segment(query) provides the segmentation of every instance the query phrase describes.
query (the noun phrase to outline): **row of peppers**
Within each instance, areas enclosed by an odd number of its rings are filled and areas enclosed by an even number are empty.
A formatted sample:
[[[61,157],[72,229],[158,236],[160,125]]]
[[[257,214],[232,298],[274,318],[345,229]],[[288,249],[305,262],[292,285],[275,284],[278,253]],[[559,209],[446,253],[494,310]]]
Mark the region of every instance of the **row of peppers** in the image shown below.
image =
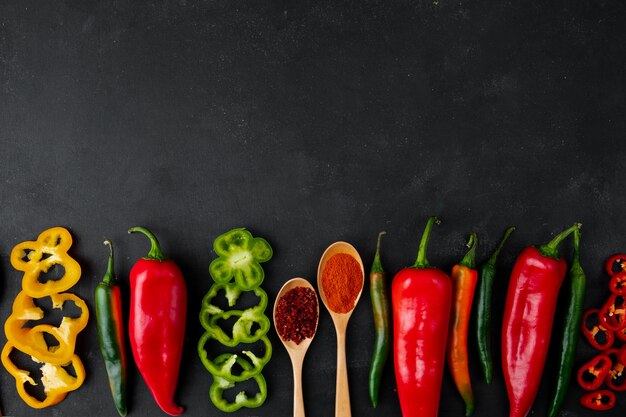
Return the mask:
[[[24,272],[22,291],[15,298],[12,311],[4,326],[8,342],[2,352],[1,360],[4,366],[15,379],[18,394],[32,408],[43,408],[56,404],[64,399],[69,392],[79,388],[85,380],[85,371],[80,359],[74,352],[77,336],[87,325],[89,314],[85,301],[67,291],[79,281],[82,272],[79,263],[67,253],[73,241],[68,229],[55,227],[42,232],[35,241],[22,242],[13,248],[10,259],[13,268]],[[186,310],[186,288],[182,273],[175,263],[165,258],[154,235],[144,228],[135,226],[128,233],[141,232],[153,242],[149,254],[135,263],[130,274],[131,302],[129,328],[129,337],[135,362],[159,406],[169,414],[178,415],[184,410],[173,402],[183,345]],[[113,249],[110,241],[104,241],[110,248],[107,272],[96,288],[94,297],[100,350],[103,356],[115,405],[121,417],[126,415],[126,371],[127,363],[120,288],[117,284],[113,269]],[[61,310],[62,319],[58,325],[46,321],[43,307],[48,296],[53,309]],[[62,276],[50,278],[53,268],[63,269]],[[79,310],[79,314],[71,314],[72,305]],[[25,353],[21,357],[15,351]]]
[[[492,292],[497,256],[514,228],[507,229],[501,241],[487,262],[477,270],[475,256],[478,239],[476,234],[471,234],[467,245],[469,249],[459,264],[455,265],[450,276],[429,264],[426,253],[432,227],[440,221],[432,216],[426,224],[415,264],[399,271],[392,280],[391,307],[393,314],[393,353],[398,393],[403,417],[435,417],[438,411],[445,361],[459,392],[465,403],[467,417],[474,412],[475,402],[469,374],[468,331],[475,289],[480,277],[480,287],[477,305],[477,341],[482,370],[488,383],[492,382],[493,364],[490,340]],[[580,224],[576,224],[557,235],[547,244],[528,247],[521,252],[514,265],[509,283],[502,325],[502,362],[509,401],[511,417],[525,417],[529,413],[537,393],[547,355],[559,290],[567,272],[567,263],[559,256],[558,245],[572,233],[574,237],[574,255],[569,271],[571,284],[569,292],[565,326],[561,335],[557,385],[550,404],[549,417],[555,416],[563,402],[569,385],[578,338],[585,292],[586,278],[579,262]],[[376,408],[381,375],[389,350],[390,328],[390,311],[384,273],[380,260],[380,233],[378,237],[377,248],[370,276],[370,289],[376,329],[374,349],[369,377],[369,388],[372,404]]]
[[[468,416],[474,410],[474,401],[469,375],[467,347],[467,334],[474,290],[478,280],[475,258],[478,237],[472,234],[468,243],[469,249],[462,261],[453,268],[451,279],[441,270],[431,267],[426,258],[426,250],[435,218],[430,218],[421,241],[417,260],[412,267],[401,270],[393,280],[392,303],[394,314],[396,375],[403,414],[409,416],[425,413],[433,416],[437,413],[444,362],[446,358],[456,384],[465,402]],[[564,238],[574,232],[575,253],[571,269],[572,285],[567,325],[564,331],[560,363],[561,375],[550,413],[554,415],[564,397],[569,381],[584,293],[584,275],[578,261],[579,225],[574,225],[556,237],[548,244],[525,249],[516,262],[509,287],[503,325],[503,362],[512,416],[526,416],[535,397],[547,351],[558,290],[565,275],[566,265],[558,256],[557,247]],[[173,402],[184,337],[186,302],[185,282],[178,267],[164,256],[155,236],[146,229],[138,227],[128,231],[144,233],[151,241],[150,253],[135,264],[130,274],[131,298],[129,333],[134,358],[156,401],[165,412],[176,416],[184,410]],[[243,229],[236,229],[215,240],[214,249],[219,256],[209,268],[218,288],[225,290],[232,307],[242,289],[259,292],[264,273],[259,264],[271,258],[271,247],[262,239],[253,237]],[[111,247],[107,272],[94,293],[100,343],[116,405],[121,416],[126,414],[125,381],[126,364],[120,292],[113,274],[113,251],[110,242],[105,242]],[[271,355],[271,344],[262,359],[246,353],[252,361],[254,369],[246,367],[236,355],[209,360],[201,342],[198,348],[207,369],[217,364],[211,398],[223,411],[232,411],[240,406],[259,406],[265,399],[265,385],[258,373]],[[68,267],[62,279],[43,284],[52,287],[78,278],[67,254],[69,232],[61,228],[66,233],[59,237],[59,231],[51,229],[42,233],[37,242],[25,242],[25,248],[16,247],[12,261],[17,270],[20,260],[40,274],[56,263]],[[373,404],[377,403],[378,386],[388,347],[389,331],[388,327],[389,309],[385,294],[384,275],[380,261],[380,234],[371,279],[373,304],[376,314],[376,344],[370,376],[370,392]],[[481,284],[478,306],[478,335],[481,363],[488,383],[493,375],[488,331],[490,327],[491,292],[497,255],[514,228],[509,228],[490,260],[480,268]],[[242,374],[256,378],[263,398],[253,399],[241,398],[233,404],[225,404],[220,393],[237,380],[224,378],[224,371],[236,362],[245,370]],[[262,295],[260,305],[239,315],[239,332],[233,332],[233,341],[225,337],[213,336],[225,344],[266,338],[267,327],[256,310],[265,308]],[[204,311],[207,331],[214,325],[210,321],[225,318],[224,313],[210,304],[211,290]],[[29,381],[21,374],[14,373],[19,392]],[[251,334],[253,323],[261,323],[261,330]],[[84,328],[87,318],[85,312],[78,317]],[[45,346],[50,353],[59,350],[57,346]],[[46,391],[47,400],[56,399],[54,393]],[[449,327],[448,334],[440,332],[442,324]],[[5,326],[8,336],[12,327],[9,320]],[[78,331],[65,332],[74,340]],[[56,308],[63,308],[64,300],[55,304]],[[81,374],[79,366],[74,365],[74,373]],[[420,327],[415,327],[415,317],[419,318]],[[30,332],[20,325],[17,331]]]
[[[13,312],[4,325],[8,341],[1,355],[2,364],[15,377],[18,394],[32,408],[44,408],[61,402],[69,392],[79,388],[85,380],[84,366],[74,351],[78,333],[86,327],[90,315],[85,302],[74,294],[65,292],[78,282],[81,274],[80,264],[68,254],[73,239],[66,228],[56,227],[42,232],[37,240],[19,243],[10,254],[13,268],[24,272],[22,289],[13,303]],[[272,356],[272,346],[266,334],[270,326],[269,318],[263,314],[268,302],[267,295],[260,287],[265,275],[260,263],[268,261],[272,256],[272,248],[264,239],[252,236],[246,229],[238,228],[219,236],[213,243],[217,257],[208,268],[215,282],[203,300],[199,321],[207,329],[198,346],[198,352],[204,365],[214,376],[209,393],[211,401],[222,411],[231,412],[243,407],[258,407],[265,401],[267,394],[266,382],[260,372]],[[145,234],[151,244],[149,253],[135,263],[130,272],[130,301],[128,335],[134,360],[157,404],[166,413],[176,416],[185,410],[174,401],[184,342],[187,305],[187,291],[183,274],[176,264],[164,255],[154,234],[142,227],[133,227],[128,232]],[[121,291],[114,272],[114,256],[112,243],[107,240],[109,255],[106,273],[95,289],[94,298],[99,345],[104,361],[115,406],[121,416],[127,415],[127,363]],[[227,353],[211,358],[204,344],[210,339],[214,339],[229,347],[263,341],[264,353],[260,358],[248,349],[241,355]],[[253,291],[259,298],[259,304],[242,311],[231,309],[224,311],[211,301],[223,290],[230,308],[234,306],[243,291]],[[242,390],[231,403],[223,397],[223,392],[248,379],[256,381],[260,393],[249,399]],[[63,317],[58,325],[42,322],[45,313],[41,306],[47,296],[51,299],[52,308],[61,310]],[[229,336],[218,322],[236,318]],[[54,279],[45,275],[58,266],[63,268],[63,275]],[[71,308],[70,302],[81,311],[78,315],[65,314]],[[28,365],[27,355],[37,364]],[[232,368],[236,364],[242,371],[238,373]],[[26,354],[18,358],[15,350]]]

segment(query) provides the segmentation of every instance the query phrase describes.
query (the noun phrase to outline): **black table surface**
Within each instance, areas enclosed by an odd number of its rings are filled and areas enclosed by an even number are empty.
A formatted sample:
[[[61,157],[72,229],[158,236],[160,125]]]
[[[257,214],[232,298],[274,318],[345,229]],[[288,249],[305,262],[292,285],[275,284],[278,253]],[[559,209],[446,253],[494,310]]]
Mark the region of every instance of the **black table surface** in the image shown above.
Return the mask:
[[[626,251],[624,138],[626,43],[623,2],[606,0],[538,2],[444,1],[306,1],[78,0],[39,2],[18,0],[0,3],[0,320],[7,319],[22,276],[8,263],[11,247],[55,225],[68,226],[76,240],[71,252],[83,267],[82,280],[71,290],[86,299],[93,315],[93,291],[106,267],[105,237],[116,242],[118,275],[125,281],[133,262],[147,252],[147,240],[125,234],[130,226],[145,225],[157,234],[166,253],[182,267],[189,290],[188,322],[177,398],[189,416],[223,415],[208,400],[211,378],[196,354],[196,344],[202,332],[198,319],[201,299],[212,283],[208,270],[214,237],[232,228],[244,226],[271,243],[276,254],[265,266],[270,305],[284,282],[298,275],[315,282],[318,260],[328,244],[341,239],[355,244],[369,270],[378,231],[385,229],[382,260],[390,276],[413,261],[426,217],[439,214],[444,222],[434,230],[429,251],[430,262],[448,271],[462,256],[467,235],[475,230],[480,237],[479,260],[484,260],[507,225],[519,226],[502,254],[494,307],[496,318],[501,316],[508,275],[517,254],[527,245],[544,242],[575,221],[583,223],[582,262],[589,276],[586,308],[598,307],[608,295],[602,261],[613,252]],[[115,416],[93,319],[76,346],[89,374],[83,386],[56,407],[37,411],[21,402],[10,374],[0,368],[0,404],[5,416]],[[368,403],[367,378],[373,339],[371,306],[367,286],[349,324],[347,348],[352,409],[355,416],[401,416],[391,364],[384,374],[378,410]],[[329,314],[322,308],[318,331],[304,364],[304,395],[308,416],[334,415],[335,335]],[[289,416],[292,412],[292,376],[288,357],[272,328],[273,358],[264,371],[270,394],[262,408],[236,411],[237,416]],[[507,415],[508,404],[500,365],[490,386],[483,382],[473,344],[471,371],[477,399],[476,416]],[[131,368],[130,416],[162,416],[135,367]],[[439,414],[443,416],[462,416],[465,408],[446,370]],[[555,350],[551,350],[533,414],[544,416],[555,377]],[[583,391],[573,383],[561,416],[594,415],[577,403]],[[595,351],[581,340],[575,365],[581,366]],[[626,406],[626,395],[618,394],[618,407],[604,415],[617,417]],[[569,259],[572,245],[568,240],[561,252]],[[499,338],[500,322],[495,320],[494,335]],[[562,320],[562,305],[555,320]]]

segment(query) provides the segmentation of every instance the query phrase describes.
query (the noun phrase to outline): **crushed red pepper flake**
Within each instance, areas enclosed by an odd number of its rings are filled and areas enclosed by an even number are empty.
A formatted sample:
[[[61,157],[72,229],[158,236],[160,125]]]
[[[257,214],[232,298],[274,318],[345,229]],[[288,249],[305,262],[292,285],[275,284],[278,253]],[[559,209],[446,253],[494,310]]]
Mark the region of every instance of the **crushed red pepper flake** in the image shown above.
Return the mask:
[[[318,301],[315,291],[307,287],[294,287],[283,295],[279,300],[276,308],[275,323],[277,331],[282,339],[286,341],[292,341],[299,345],[304,339],[313,337],[316,329],[318,318]]]

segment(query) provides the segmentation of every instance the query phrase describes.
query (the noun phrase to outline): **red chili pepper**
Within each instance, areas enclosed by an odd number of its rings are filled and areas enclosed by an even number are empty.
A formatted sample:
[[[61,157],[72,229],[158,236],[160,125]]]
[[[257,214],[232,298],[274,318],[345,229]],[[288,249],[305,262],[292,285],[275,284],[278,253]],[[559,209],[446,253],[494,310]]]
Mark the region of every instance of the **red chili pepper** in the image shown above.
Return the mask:
[[[615,335],[619,336],[620,332],[615,333],[612,331],[605,328],[601,323],[599,317],[600,309],[590,309],[585,312],[582,322],[582,331],[584,336],[591,345],[598,350],[602,351],[610,348],[614,344]]]
[[[615,254],[608,258],[605,264],[605,269],[609,276],[613,276],[622,272],[626,272],[626,254]],[[616,263],[618,267],[619,265],[619,270],[615,270]]]
[[[173,397],[176,389],[184,340],[187,303],[187,294],[185,282],[182,273],[176,264],[163,255],[156,237],[147,228],[135,227],[128,232],[141,232],[151,240],[151,248],[147,256],[137,261],[130,272],[130,314],[129,333],[133,355],[138,368],[158,405],[166,413],[176,416],[183,412],[184,408],[176,404]]]
[[[603,411],[611,409],[614,407],[616,400],[615,394],[609,390],[604,389],[588,393],[582,396],[580,400],[581,405],[592,410]]]
[[[577,374],[577,380],[582,389],[589,391],[597,390],[602,384],[609,373],[612,363],[608,355],[604,353],[600,353],[594,357],[580,368]]]
[[[599,315],[600,321],[605,328],[616,332],[626,327],[626,300],[624,296],[617,294],[611,294],[606,302],[600,310]]]
[[[619,359],[621,363],[625,364],[626,362],[626,345],[625,343],[618,351],[618,359]]]
[[[394,358],[397,387],[403,417],[437,417],[445,360],[447,333],[444,329],[448,328],[451,309],[451,280],[442,270],[430,266],[426,258],[426,249],[433,224],[439,221],[432,216],[428,221],[419,248],[418,258],[412,267],[404,268],[395,275],[392,284],[392,302],[394,329]]]
[[[624,371],[624,365],[621,358],[622,354],[621,353],[622,349],[610,349],[602,353],[608,356],[611,362],[611,366],[608,373],[605,378],[605,382],[608,388],[619,392],[626,391],[626,374]]]
[[[575,230],[580,228],[580,224],[576,224],[555,237],[550,243],[536,247],[531,246],[523,250],[515,263],[509,283],[504,313],[502,336],[502,357],[504,374],[510,406],[510,417],[524,417],[529,413],[538,391],[549,345],[559,289],[567,271],[566,260],[560,259],[557,248],[561,241]]]
[[[626,342],[626,327],[616,332],[614,332],[615,335],[620,341],[625,342]]]
[[[609,287],[610,291],[614,294],[621,295],[626,295],[626,272],[620,272],[614,275],[613,275],[609,282]]]

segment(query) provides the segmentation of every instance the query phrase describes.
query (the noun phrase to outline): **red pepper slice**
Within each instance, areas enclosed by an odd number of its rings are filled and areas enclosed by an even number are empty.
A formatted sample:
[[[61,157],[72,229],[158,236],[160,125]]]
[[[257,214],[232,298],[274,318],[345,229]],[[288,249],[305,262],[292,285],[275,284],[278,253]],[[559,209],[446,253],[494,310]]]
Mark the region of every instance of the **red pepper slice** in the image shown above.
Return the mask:
[[[603,326],[609,330],[618,331],[626,327],[626,299],[624,296],[617,294],[611,294],[607,301],[601,309],[599,313],[599,319]]]
[[[624,369],[625,367],[621,359],[623,349],[610,349],[602,353],[608,356],[611,361],[611,367],[608,374],[605,378],[605,382],[608,388],[612,389],[614,391],[626,391],[626,373]]]
[[[611,369],[612,364],[611,360],[607,354],[601,353],[592,358],[589,362],[585,363],[578,371],[577,378],[579,384],[584,390],[591,391],[598,389],[602,384]]]
[[[619,273],[626,271],[626,254],[615,254],[607,259],[605,263],[605,269],[609,276],[613,276]],[[619,270],[615,270],[616,263],[618,267],[619,265]]]
[[[591,345],[598,350],[603,351],[610,348],[614,342],[615,336],[614,332],[607,329],[602,325],[599,319],[599,309],[590,309],[585,312],[582,322],[582,333]],[[626,334],[623,335],[626,339]]]
[[[612,276],[609,282],[609,287],[610,291],[614,294],[621,295],[626,295],[626,272],[620,272]]]
[[[626,327],[614,333],[617,338],[618,339],[623,342],[626,342]]]
[[[611,409],[614,407],[616,400],[615,394],[612,391],[605,389],[600,390],[588,393],[582,396],[580,400],[581,405],[592,410],[602,411]]]

